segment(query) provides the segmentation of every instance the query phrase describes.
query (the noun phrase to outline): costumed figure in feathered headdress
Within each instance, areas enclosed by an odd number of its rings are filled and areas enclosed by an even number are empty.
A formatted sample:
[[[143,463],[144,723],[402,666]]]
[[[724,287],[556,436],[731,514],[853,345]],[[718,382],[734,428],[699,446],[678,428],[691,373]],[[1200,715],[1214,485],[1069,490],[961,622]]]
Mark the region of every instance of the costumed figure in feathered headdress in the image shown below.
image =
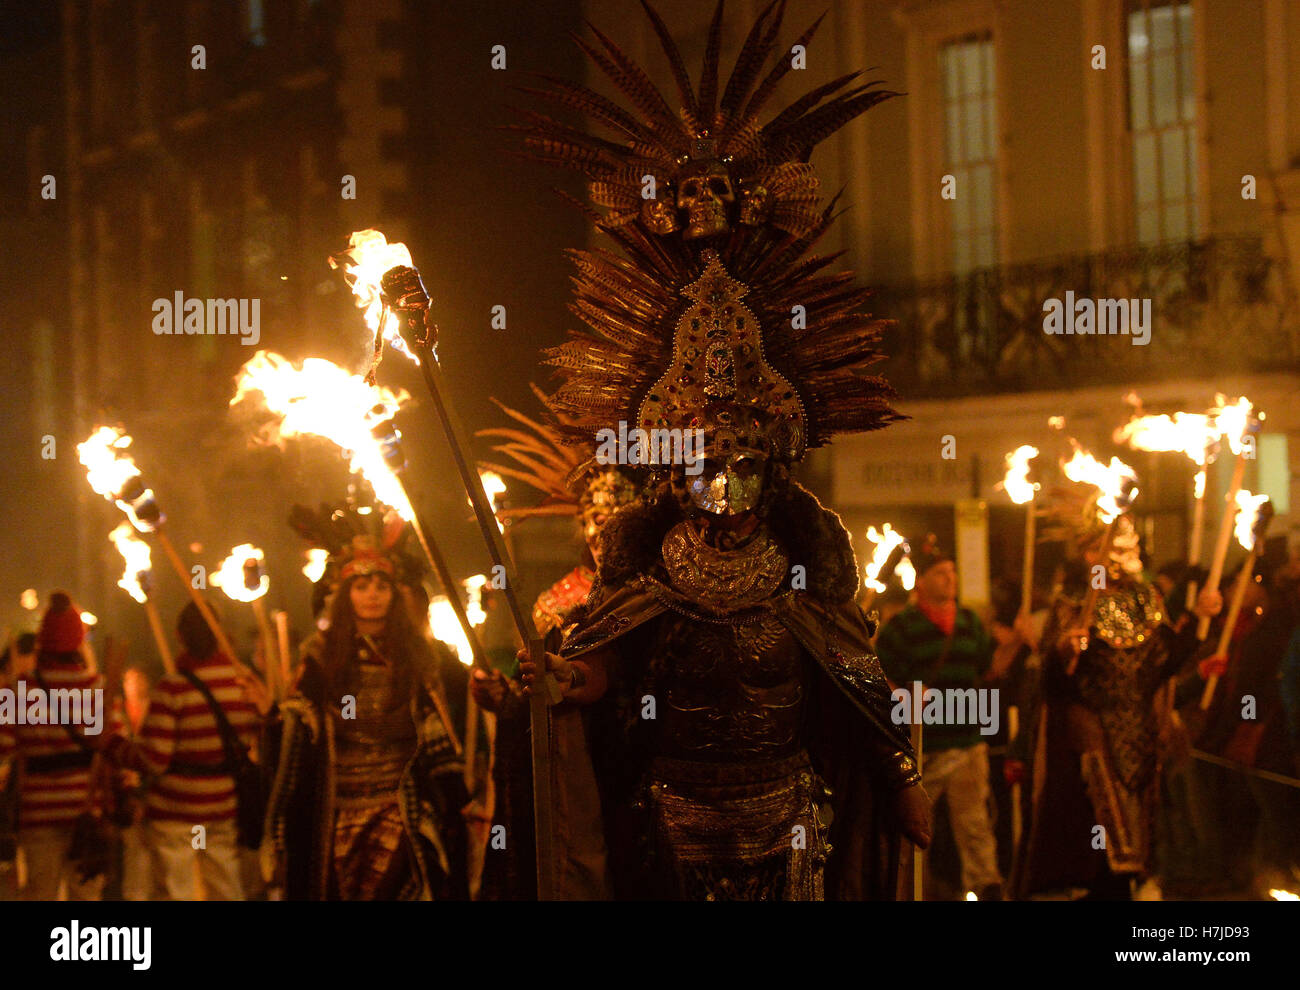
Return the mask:
[[[853,601],[860,580],[849,537],[838,518],[789,477],[789,468],[835,433],[878,429],[897,419],[885,381],[865,373],[884,323],[865,313],[867,296],[848,273],[824,274],[833,258],[809,253],[834,220],[808,159],[816,143],[891,94],[851,74],[814,90],[764,121],[765,107],[792,64],[780,35],[784,3],[772,2],[759,14],[724,87],[718,78],[723,6],[714,14],[697,89],[658,14],[644,5],[671,65],[678,92],[673,105],[605,35],[578,43],[629,102],[623,107],[584,87],[553,78],[538,95],[608,126],[616,139],[598,138],[533,112],[520,130],[533,157],[582,170],[600,211],[587,212],[618,250],[575,251],[575,311],[588,327],[548,354],[562,381],[551,400],[585,443],[636,464],[651,475],[650,498],[617,513],[601,535],[601,561],[586,613],[547,668],[569,702],[592,706],[589,719],[614,891],[617,897],[797,900],[894,896],[900,833],[927,844],[930,818],[908,735],[891,720],[887,680],[869,645],[872,627]],[[562,819],[596,809],[562,809]],[[540,673],[524,662],[526,684]],[[816,25],[795,42],[809,44]]]
[[[539,504],[498,509],[497,516],[512,523],[539,516],[571,517],[580,524],[584,547],[583,560],[539,595],[533,609],[533,619],[551,651],[559,650],[565,635],[579,619],[595,578],[599,557],[599,533],[618,510],[637,501],[638,489],[629,471],[615,464],[601,464],[593,457],[583,458],[584,448],[564,441],[562,420],[550,407],[548,397],[534,386],[532,391],[548,412],[543,422],[497,403],[523,429],[504,427],[480,430],[477,435],[501,441],[492,448],[510,462],[480,461],[479,468],[522,482],[544,495]],[[496,672],[474,671],[474,693],[479,705],[498,714],[493,775],[495,795],[494,822],[505,826],[507,835],[515,837],[502,848],[488,847],[481,896],[485,899],[536,899],[535,843],[531,838],[533,822],[529,711],[519,682]],[[600,802],[589,760],[586,756],[582,707],[564,702],[552,711],[551,742],[559,757],[552,765],[564,771],[553,776],[552,789],[568,807]],[[565,841],[556,873],[556,891],[563,899],[603,899],[609,894],[603,839],[597,827],[578,841]],[[564,827],[580,827],[580,822],[566,820]]]
[[[290,523],[302,536],[331,554],[322,581],[331,590],[323,601],[326,627],[303,644],[301,669],[293,696],[280,706],[283,724],[277,773],[270,798],[266,847],[271,869],[290,900],[467,899],[464,767],[459,744],[453,733],[432,644],[421,633],[406,601],[406,590],[420,584],[421,560],[408,548],[409,528],[395,513],[323,506],[318,513],[295,505]]]
[[[1032,787],[1031,814],[1015,887],[1021,899],[1037,893],[1086,890],[1089,899],[1128,899],[1151,869],[1152,827],[1159,792],[1161,719],[1166,711],[1165,688],[1196,650],[1195,617],[1184,615],[1172,626],[1161,593],[1144,575],[1139,538],[1129,511],[1129,490],[1110,496],[1086,495],[1078,484],[1048,492],[1040,541],[1064,543],[1066,559],[1063,581],[1048,616],[1039,651],[1043,658],[1040,712],[1026,714],[1033,747],[1028,768]],[[1223,602],[1218,592],[1202,591],[1193,615],[1216,615]]]

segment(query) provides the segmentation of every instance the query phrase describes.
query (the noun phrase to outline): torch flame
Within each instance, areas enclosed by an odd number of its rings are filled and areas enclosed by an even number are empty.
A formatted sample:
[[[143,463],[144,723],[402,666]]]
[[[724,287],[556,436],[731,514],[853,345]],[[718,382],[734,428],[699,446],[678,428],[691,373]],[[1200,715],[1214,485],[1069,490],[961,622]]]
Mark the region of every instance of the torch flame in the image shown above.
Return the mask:
[[[129,455],[123,452],[132,444],[132,438],[117,427],[100,426],[82,443],[77,445],[79,460],[86,469],[88,481],[95,492],[114,502],[128,517],[135,528],[141,532],[151,532],[157,527],[140,520],[130,504],[118,498],[130,481],[140,476],[140,472]],[[153,495],[147,490],[139,500],[143,502]]]
[[[1031,445],[1021,445],[1004,457],[1009,469],[1001,484],[1014,504],[1023,504],[1032,500],[1040,484],[1028,482],[1029,461],[1040,454],[1038,448]]]
[[[868,528],[867,537],[874,545],[872,556],[865,568],[865,586],[878,593],[886,591],[886,585],[878,580],[880,573],[894,549],[905,542],[903,535],[886,522],[880,531],[873,525]],[[897,570],[901,580],[903,576],[901,565]],[[909,564],[912,581],[916,574]],[[904,581],[904,586],[910,590],[911,585]]]
[[[1176,411],[1173,415],[1147,415],[1135,417],[1114,432],[1114,441],[1118,444],[1127,444],[1137,450],[1152,452],[1181,452],[1199,466],[1205,466],[1208,451],[1220,435],[1212,415]]]
[[[1245,550],[1249,551],[1254,548],[1255,540],[1254,528],[1262,505],[1270,500],[1266,494],[1255,495],[1243,488],[1236,493],[1236,503],[1237,513],[1234,531],[1236,539]]]
[[[306,551],[307,563],[302,569],[302,573],[314,584],[321,579],[327,567],[329,552],[323,548],[311,548]]]
[[[265,573],[259,573],[259,581],[258,587],[250,589],[245,584],[245,563],[251,559],[257,560],[260,572],[264,559],[263,551],[250,544],[243,544],[233,548],[230,555],[222,562],[218,570],[211,575],[211,583],[222,590],[232,600],[248,603],[257,600],[266,594],[269,589],[269,578]]]
[[[1284,889],[1274,888],[1269,891],[1270,896],[1277,901],[1300,901],[1300,895]]]
[[[368,229],[354,232],[350,235],[348,251],[344,253],[350,260],[344,267],[359,309],[363,309],[365,322],[373,334],[381,334],[384,342],[413,362],[418,360],[401,337],[397,327],[397,321],[385,309],[381,296],[381,277],[394,266],[413,267],[412,258],[408,248],[401,242],[388,243],[384,234],[378,230]]]
[[[1210,412],[1216,433],[1226,440],[1235,456],[1243,451],[1245,437],[1250,430],[1252,417],[1253,404],[1243,396],[1238,398],[1234,403],[1228,405],[1226,396],[1216,393],[1216,405]]]
[[[473,650],[458,620],[451,604],[445,595],[438,595],[431,598],[428,610],[428,618],[430,629],[435,638],[453,648],[462,664],[470,667],[473,662]],[[469,602],[466,607],[466,615],[472,627],[481,626],[487,617],[481,606],[481,591],[487,580],[486,575],[476,575],[461,583],[468,593]]]
[[[1101,519],[1108,524],[1116,519],[1131,503],[1137,494],[1135,471],[1116,457],[1112,457],[1109,465],[1104,465],[1076,444],[1072,458],[1063,465],[1064,474],[1073,482],[1089,484],[1099,489],[1097,508]]]
[[[337,445],[350,460],[350,469],[366,478],[379,500],[392,507],[405,521],[413,519],[413,510],[398,479],[384,459],[382,446],[371,433],[371,424],[394,413],[408,399],[405,392],[367,385],[363,378],[322,359],[306,359],[299,369],[280,354],[261,350],[241,368],[232,407],[250,393],[261,392],[266,409],[280,417],[278,432],[280,439],[307,434],[321,436]]]
[[[497,496],[505,493],[507,488],[503,480],[497,473],[490,471],[480,471],[479,474],[482,486],[495,515],[497,508]],[[504,526],[499,516],[496,521],[500,531],[504,532]],[[472,506],[472,502],[467,498],[467,504]]]
[[[915,569],[911,562],[909,557],[904,556],[899,562],[895,570],[895,574],[899,579],[904,590],[910,591],[914,588],[916,573]]]
[[[137,537],[131,525],[123,521],[112,532],[109,537],[125,561],[123,575],[118,581],[116,585],[129,593],[136,602],[143,604],[148,600],[145,584],[151,571],[151,554],[149,545]]]

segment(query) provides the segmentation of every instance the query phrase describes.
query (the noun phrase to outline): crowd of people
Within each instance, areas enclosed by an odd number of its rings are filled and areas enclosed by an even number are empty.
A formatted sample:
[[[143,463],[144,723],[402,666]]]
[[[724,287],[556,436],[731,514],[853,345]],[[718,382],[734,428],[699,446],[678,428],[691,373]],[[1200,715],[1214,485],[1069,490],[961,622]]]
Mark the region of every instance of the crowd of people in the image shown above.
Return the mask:
[[[875,645],[892,683],[909,687],[914,679],[939,689],[998,691],[1000,729],[988,737],[974,724],[924,725],[923,780],[933,798],[946,797],[946,821],[928,880],[930,896],[953,898],[1262,898],[1300,886],[1300,562],[1279,538],[1255,563],[1238,616],[1222,653],[1223,594],[1202,590],[1206,570],[1171,561],[1152,571],[1134,548],[1110,560],[1111,590],[1129,598],[1131,620],[1107,618],[1105,600],[1088,623],[1077,617],[1096,545],[1073,545],[1032,596],[1033,608],[1025,611],[1017,581],[994,581],[991,605],[981,615],[958,603],[955,565],[931,542],[912,556],[917,574],[913,593],[892,592],[876,602],[884,620]],[[1212,620],[1207,636],[1196,635],[1201,615]],[[1206,706],[1201,705],[1210,678],[1217,680]],[[1228,572],[1222,586],[1233,587],[1240,572]]]

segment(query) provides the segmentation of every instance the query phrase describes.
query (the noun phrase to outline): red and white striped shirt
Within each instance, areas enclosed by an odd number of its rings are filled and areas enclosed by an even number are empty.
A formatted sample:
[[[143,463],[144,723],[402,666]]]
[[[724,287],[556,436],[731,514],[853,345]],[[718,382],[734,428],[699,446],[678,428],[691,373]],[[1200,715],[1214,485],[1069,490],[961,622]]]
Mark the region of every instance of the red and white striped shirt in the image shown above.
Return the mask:
[[[180,673],[164,675],[154,686],[141,730],[134,744],[118,750],[115,759],[154,778],[145,796],[146,815],[153,820],[204,823],[233,819],[238,808],[232,775],[186,772],[178,763],[216,768],[226,760],[217,720],[202,694]],[[205,683],[239,737],[248,745],[254,741],[260,723],[258,712],[236,680],[236,667],[221,653],[197,661],[184,654],[177,658],[178,668],[191,670]]]
[[[69,825],[86,809],[91,788],[90,757],[86,756],[82,766],[44,772],[39,769],[41,762],[49,758],[78,759],[83,752],[63,724],[17,724],[17,718],[10,724],[0,724],[0,761],[21,757],[23,761],[19,801],[19,829]],[[79,663],[47,663],[39,668],[40,678],[50,691],[102,689],[104,679]],[[33,673],[22,677],[28,694],[41,689]],[[105,735],[83,737],[93,750],[98,748]],[[73,732],[84,735],[85,725],[72,725]],[[17,681],[4,686],[17,691]]]

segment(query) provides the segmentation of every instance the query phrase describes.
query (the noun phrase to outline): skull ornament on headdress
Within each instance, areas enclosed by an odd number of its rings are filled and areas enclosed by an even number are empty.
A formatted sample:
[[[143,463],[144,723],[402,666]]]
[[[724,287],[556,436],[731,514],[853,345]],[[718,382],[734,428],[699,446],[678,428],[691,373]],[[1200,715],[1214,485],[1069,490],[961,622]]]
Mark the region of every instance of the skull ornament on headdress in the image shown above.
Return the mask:
[[[677,91],[675,105],[621,49],[597,30],[598,44],[577,43],[628,101],[623,106],[585,87],[553,78],[536,94],[612,129],[613,138],[593,136],[540,114],[526,112],[529,123],[519,128],[533,157],[578,169],[589,178],[592,199],[605,209],[597,225],[621,249],[572,252],[578,269],[573,310],[588,326],[546,353],[562,382],[550,398],[552,406],[584,441],[623,424],[648,431],[704,429],[706,450],[741,423],[745,432],[762,438],[751,458],[789,465],[836,433],[877,429],[901,417],[888,405],[892,392],[884,380],[863,370],[881,357],[875,345],[886,324],[865,312],[868,290],[854,286],[850,275],[823,273],[831,259],[809,254],[833,220],[832,206],[818,203],[818,181],[808,158],[817,143],[892,93],[849,74],[803,96],[766,121],[763,110],[790,69],[789,44],[778,44],[785,0],[769,2],[748,33],[729,79],[720,86],[721,2],[713,18],[697,88],[658,13],[642,2],[667,56]],[[708,480],[692,479],[703,501],[730,510],[749,501],[747,473],[755,464],[726,466],[730,453]],[[816,23],[794,43],[807,46]]]
[[[694,157],[675,179],[678,210],[685,214],[686,224],[684,236],[689,239],[712,237],[730,232],[729,207],[737,200],[732,181],[726,166],[710,155],[702,160]],[[702,151],[712,152],[713,141],[702,140],[696,143]]]

